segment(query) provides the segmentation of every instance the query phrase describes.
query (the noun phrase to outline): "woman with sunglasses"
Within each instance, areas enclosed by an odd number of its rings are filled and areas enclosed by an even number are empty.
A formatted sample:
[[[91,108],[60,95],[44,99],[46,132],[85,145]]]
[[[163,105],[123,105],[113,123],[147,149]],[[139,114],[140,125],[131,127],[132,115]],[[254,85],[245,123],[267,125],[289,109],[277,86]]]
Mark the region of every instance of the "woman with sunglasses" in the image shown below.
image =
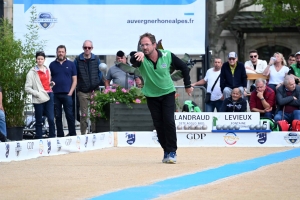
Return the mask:
[[[276,52],[270,59],[269,63],[266,69],[264,70],[263,75],[268,76],[268,75],[270,76],[268,84],[268,86],[276,92],[276,89],[283,84],[284,79],[287,74],[288,74],[289,70],[290,69],[286,66],[286,62],[282,54],[278,52]]]
[[[52,86],[55,84],[51,80],[51,74],[49,68],[44,65],[45,59],[45,52],[36,52],[36,61],[37,65],[30,69],[28,73],[26,78],[25,89],[26,92],[32,95],[32,102],[34,106],[35,111],[35,115],[36,125],[35,123],[36,132],[35,139],[41,139],[43,136],[42,129],[44,121],[43,116],[46,115],[49,126],[49,137],[56,137],[55,131],[54,116],[54,98],[52,90]]]

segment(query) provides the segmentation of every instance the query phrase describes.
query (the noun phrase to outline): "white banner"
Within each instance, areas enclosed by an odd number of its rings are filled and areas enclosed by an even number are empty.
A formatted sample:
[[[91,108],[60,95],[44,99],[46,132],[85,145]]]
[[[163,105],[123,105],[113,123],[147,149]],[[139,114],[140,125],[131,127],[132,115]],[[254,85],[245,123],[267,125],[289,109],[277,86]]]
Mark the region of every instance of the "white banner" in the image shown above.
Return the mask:
[[[13,19],[13,27],[17,38],[24,39],[24,35],[27,31],[26,26],[29,24],[31,7],[35,6],[38,16],[35,22],[40,26],[39,33],[40,39],[47,41],[45,51],[46,55],[56,55],[56,47],[59,45],[66,45],[68,55],[77,55],[82,52],[82,45],[85,39],[92,40],[94,45],[93,53],[100,55],[115,55],[117,51],[121,49],[127,54],[137,49],[139,36],[146,32],[150,32],[156,36],[157,41],[162,39],[164,48],[170,50],[176,54],[205,54],[205,36],[206,0],[92,0],[14,0]]]
[[[35,140],[25,140],[21,141],[0,143],[0,162],[5,162],[23,160],[45,156],[50,156],[70,153],[71,152],[80,152],[99,149],[106,148],[114,146],[114,137],[113,133],[109,132],[102,133],[83,135],[59,138],[55,138]]]
[[[177,133],[177,143],[178,147],[300,147],[300,133],[298,132],[236,132],[224,132],[214,133],[208,132],[206,133],[201,132],[197,133]],[[155,132],[117,132],[118,139],[118,143],[117,147],[160,147],[160,145]]]

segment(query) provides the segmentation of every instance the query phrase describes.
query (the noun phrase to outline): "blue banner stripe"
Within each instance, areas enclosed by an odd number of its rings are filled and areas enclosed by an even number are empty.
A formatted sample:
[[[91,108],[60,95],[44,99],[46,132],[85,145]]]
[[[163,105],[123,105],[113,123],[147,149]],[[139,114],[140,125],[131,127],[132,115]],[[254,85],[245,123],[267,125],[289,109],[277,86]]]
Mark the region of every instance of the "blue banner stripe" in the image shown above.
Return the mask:
[[[184,13],[184,15],[188,15],[191,16],[195,14],[193,13]]]
[[[14,4],[24,4],[24,11],[26,12],[32,5],[37,4],[51,4],[55,5],[59,4],[72,5],[187,5],[193,3],[198,0],[14,0]]]
[[[186,189],[197,186],[208,184],[215,181],[228,177],[252,171],[264,166],[273,164],[291,159],[296,158],[300,156],[300,148],[297,148],[283,152],[276,153],[261,157],[226,165],[220,167],[183,176],[169,179],[157,182],[148,186],[135,187],[122,190],[110,193],[105,194],[97,197],[92,198],[92,200],[100,200],[131,199],[138,200],[151,199],[156,198],[162,195],[166,195],[181,190]]]

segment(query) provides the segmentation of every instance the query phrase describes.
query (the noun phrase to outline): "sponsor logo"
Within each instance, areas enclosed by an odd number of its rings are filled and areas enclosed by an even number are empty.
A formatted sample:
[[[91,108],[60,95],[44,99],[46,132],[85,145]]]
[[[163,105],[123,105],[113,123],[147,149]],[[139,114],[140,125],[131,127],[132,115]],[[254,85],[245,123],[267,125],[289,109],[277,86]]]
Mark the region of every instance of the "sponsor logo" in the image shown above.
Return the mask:
[[[258,143],[263,144],[267,141],[267,133],[262,132],[258,132],[257,135],[258,139]]]
[[[38,14],[38,18],[35,19],[34,22],[40,24],[38,25],[44,29],[47,29],[53,27],[56,22],[57,24],[57,18],[54,18],[52,14],[49,12],[43,12]]]
[[[206,135],[205,133],[200,133],[202,134],[198,133],[190,133],[186,135],[186,138],[190,140],[203,140]]]
[[[59,139],[58,141],[57,139],[57,151],[61,151],[62,146]]]
[[[47,147],[48,145],[47,151],[48,155],[51,151],[51,140],[49,138],[47,141]]]
[[[135,139],[136,139],[135,133],[126,133],[125,136],[127,138],[127,142],[130,146],[131,145],[135,143]]]
[[[161,67],[162,65],[162,68],[166,68],[167,66],[167,64],[166,63],[162,63]]]
[[[15,148],[16,156],[19,156],[21,151],[22,151],[22,148],[19,142],[18,141]]]
[[[80,136],[77,136],[76,145],[76,146],[80,151],[80,145],[81,141]]]
[[[105,138],[105,134],[100,134],[100,141],[103,141]]]
[[[33,150],[34,144],[34,142],[28,142],[27,145],[27,149],[29,150]]]
[[[224,140],[228,145],[232,145],[236,144],[239,139],[239,137],[233,132],[228,132],[224,137],[223,135],[224,139]]]
[[[5,146],[5,155],[7,159],[9,155],[10,146],[9,143],[6,143]]]
[[[71,144],[72,140],[73,139],[69,138],[65,140],[65,145],[68,146]]]
[[[88,136],[86,136],[84,145],[86,149],[88,142]]]
[[[44,149],[43,142],[41,139],[39,142],[39,154],[42,154]]]
[[[291,144],[295,144],[299,143],[300,139],[300,135],[297,133],[288,133],[285,137],[284,135],[284,139],[285,139],[287,143]]]
[[[92,143],[93,145],[94,146],[96,142],[96,135],[93,135]]]
[[[159,144],[159,140],[156,132],[153,132],[152,139],[155,144]]]

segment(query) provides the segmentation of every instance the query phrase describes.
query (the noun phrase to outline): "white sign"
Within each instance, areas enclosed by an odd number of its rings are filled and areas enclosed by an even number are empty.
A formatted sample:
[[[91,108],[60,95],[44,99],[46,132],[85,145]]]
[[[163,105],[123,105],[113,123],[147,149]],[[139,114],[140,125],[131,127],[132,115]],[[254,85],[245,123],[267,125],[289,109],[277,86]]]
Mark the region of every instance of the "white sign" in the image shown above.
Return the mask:
[[[211,132],[212,128],[212,117],[211,113],[201,112],[175,112],[175,116],[176,132],[179,133],[187,133],[185,132],[194,133],[207,132]]]
[[[117,51],[121,49],[127,54],[137,49],[139,36],[147,32],[154,34],[157,41],[162,39],[164,48],[169,50],[176,54],[205,54],[205,38],[206,0],[103,0],[62,0],[58,1],[48,0],[14,0],[13,19],[13,26],[16,37],[24,40],[24,34],[28,31],[25,26],[29,24],[31,7],[35,7],[38,15],[34,22],[40,27],[39,32],[40,39],[48,41],[44,50],[47,55],[56,55],[56,46],[61,45],[67,46],[67,55],[77,55],[81,53],[84,40],[92,40],[94,46],[93,53],[100,55],[115,55]]]

